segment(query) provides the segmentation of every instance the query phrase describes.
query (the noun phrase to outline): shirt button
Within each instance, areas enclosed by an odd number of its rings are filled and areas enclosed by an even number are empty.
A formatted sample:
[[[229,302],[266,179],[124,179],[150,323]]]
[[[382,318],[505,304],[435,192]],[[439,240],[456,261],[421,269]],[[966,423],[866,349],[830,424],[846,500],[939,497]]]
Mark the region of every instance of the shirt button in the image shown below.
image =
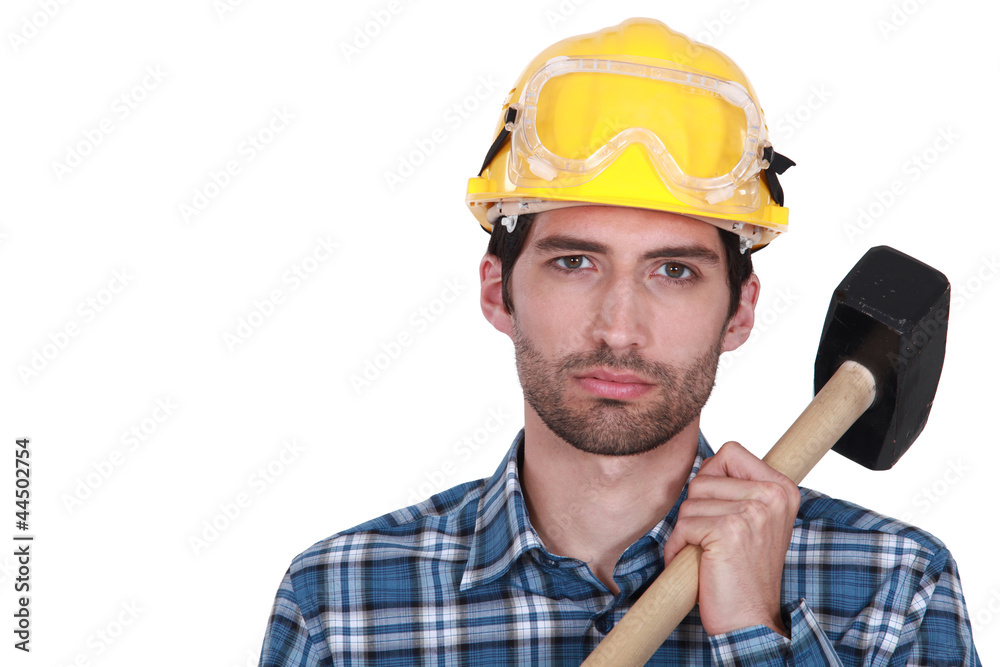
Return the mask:
[[[612,621],[610,615],[605,615],[600,617],[596,621],[595,626],[598,631],[602,634],[607,634],[612,628]]]

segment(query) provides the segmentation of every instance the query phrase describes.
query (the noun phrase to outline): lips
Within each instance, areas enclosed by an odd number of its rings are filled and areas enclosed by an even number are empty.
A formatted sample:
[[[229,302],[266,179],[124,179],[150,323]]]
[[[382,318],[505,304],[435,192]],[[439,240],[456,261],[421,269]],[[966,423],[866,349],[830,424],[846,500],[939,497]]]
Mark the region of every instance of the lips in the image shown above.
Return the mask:
[[[627,373],[620,373],[602,369],[596,369],[576,376],[577,382],[585,391],[599,397],[620,400],[634,399],[650,391],[655,385],[638,376]]]

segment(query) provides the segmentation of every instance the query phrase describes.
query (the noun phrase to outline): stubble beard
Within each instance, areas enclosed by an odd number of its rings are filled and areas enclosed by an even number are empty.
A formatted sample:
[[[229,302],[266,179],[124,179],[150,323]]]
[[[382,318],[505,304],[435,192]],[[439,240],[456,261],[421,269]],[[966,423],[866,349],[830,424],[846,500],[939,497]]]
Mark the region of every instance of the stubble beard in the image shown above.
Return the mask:
[[[676,366],[647,360],[635,352],[617,357],[607,345],[591,351],[567,355],[559,359],[549,360],[536,350],[515,324],[513,331],[517,369],[525,398],[547,427],[563,440],[583,452],[609,456],[630,456],[652,451],[678,434],[699,416],[713,389],[722,343],[722,334],[710,349],[687,366]],[[577,373],[597,366],[616,371],[637,374],[655,384],[653,404],[641,406],[629,401],[596,397],[572,406],[566,394]]]

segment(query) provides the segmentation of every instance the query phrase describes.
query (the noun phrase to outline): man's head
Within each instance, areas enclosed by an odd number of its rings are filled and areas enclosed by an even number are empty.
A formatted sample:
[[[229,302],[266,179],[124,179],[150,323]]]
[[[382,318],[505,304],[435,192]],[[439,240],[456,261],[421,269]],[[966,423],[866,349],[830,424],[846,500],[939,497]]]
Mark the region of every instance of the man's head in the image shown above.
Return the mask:
[[[720,352],[737,348],[749,336],[759,284],[752,274],[739,284],[735,310],[731,309],[730,269],[725,244],[716,227],[676,214],[638,209],[593,206],[541,212],[523,231],[513,263],[504,265],[499,255],[487,253],[481,265],[483,311],[491,323],[514,340],[520,379],[529,406],[552,431],[581,450],[606,455],[636,454],[655,448],[695,422],[712,389]],[[496,248],[501,255],[511,249]],[[504,304],[515,304],[513,312]]]
[[[524,69],[504,103],[491,146],[478,175],[470,179],[466,202],[492,240],[481,266],[483,310],[489,320],[515,342],[519,372],[527,403],[548,428],[582,450],[610,455],[643,452],[696,425],[699,413],[713,387],[719,352],[737,348],[749,335],[759,287],[747,250],[765,245],[787,228],[787,214],[777,176],[792,163],[772,149],[760,105],[746,76],[730,58],[651,19],[629,19],[620,25],[558,42],[543,51]]]

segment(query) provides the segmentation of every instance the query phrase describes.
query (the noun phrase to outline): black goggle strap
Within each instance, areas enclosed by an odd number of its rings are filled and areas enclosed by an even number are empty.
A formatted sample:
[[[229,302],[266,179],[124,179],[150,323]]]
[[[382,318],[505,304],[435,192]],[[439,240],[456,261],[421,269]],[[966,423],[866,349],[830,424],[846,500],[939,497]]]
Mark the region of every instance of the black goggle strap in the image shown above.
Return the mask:
[[[479,173],[480,176],[503,146],[510,134],[508,127],[512,127],[517,115],[517,109],[513,107],[508,107],[504,120],[504,125],[488,151]]]
[[[778,180],[777,176],[784,173],[790,167],[797,164],[787,157],[774,151],[772,146],[768,146],[763,149],[763,159],[769,163],[767,168],[763,170],[772,198],[778,206],[783,206],[783,190]]]

